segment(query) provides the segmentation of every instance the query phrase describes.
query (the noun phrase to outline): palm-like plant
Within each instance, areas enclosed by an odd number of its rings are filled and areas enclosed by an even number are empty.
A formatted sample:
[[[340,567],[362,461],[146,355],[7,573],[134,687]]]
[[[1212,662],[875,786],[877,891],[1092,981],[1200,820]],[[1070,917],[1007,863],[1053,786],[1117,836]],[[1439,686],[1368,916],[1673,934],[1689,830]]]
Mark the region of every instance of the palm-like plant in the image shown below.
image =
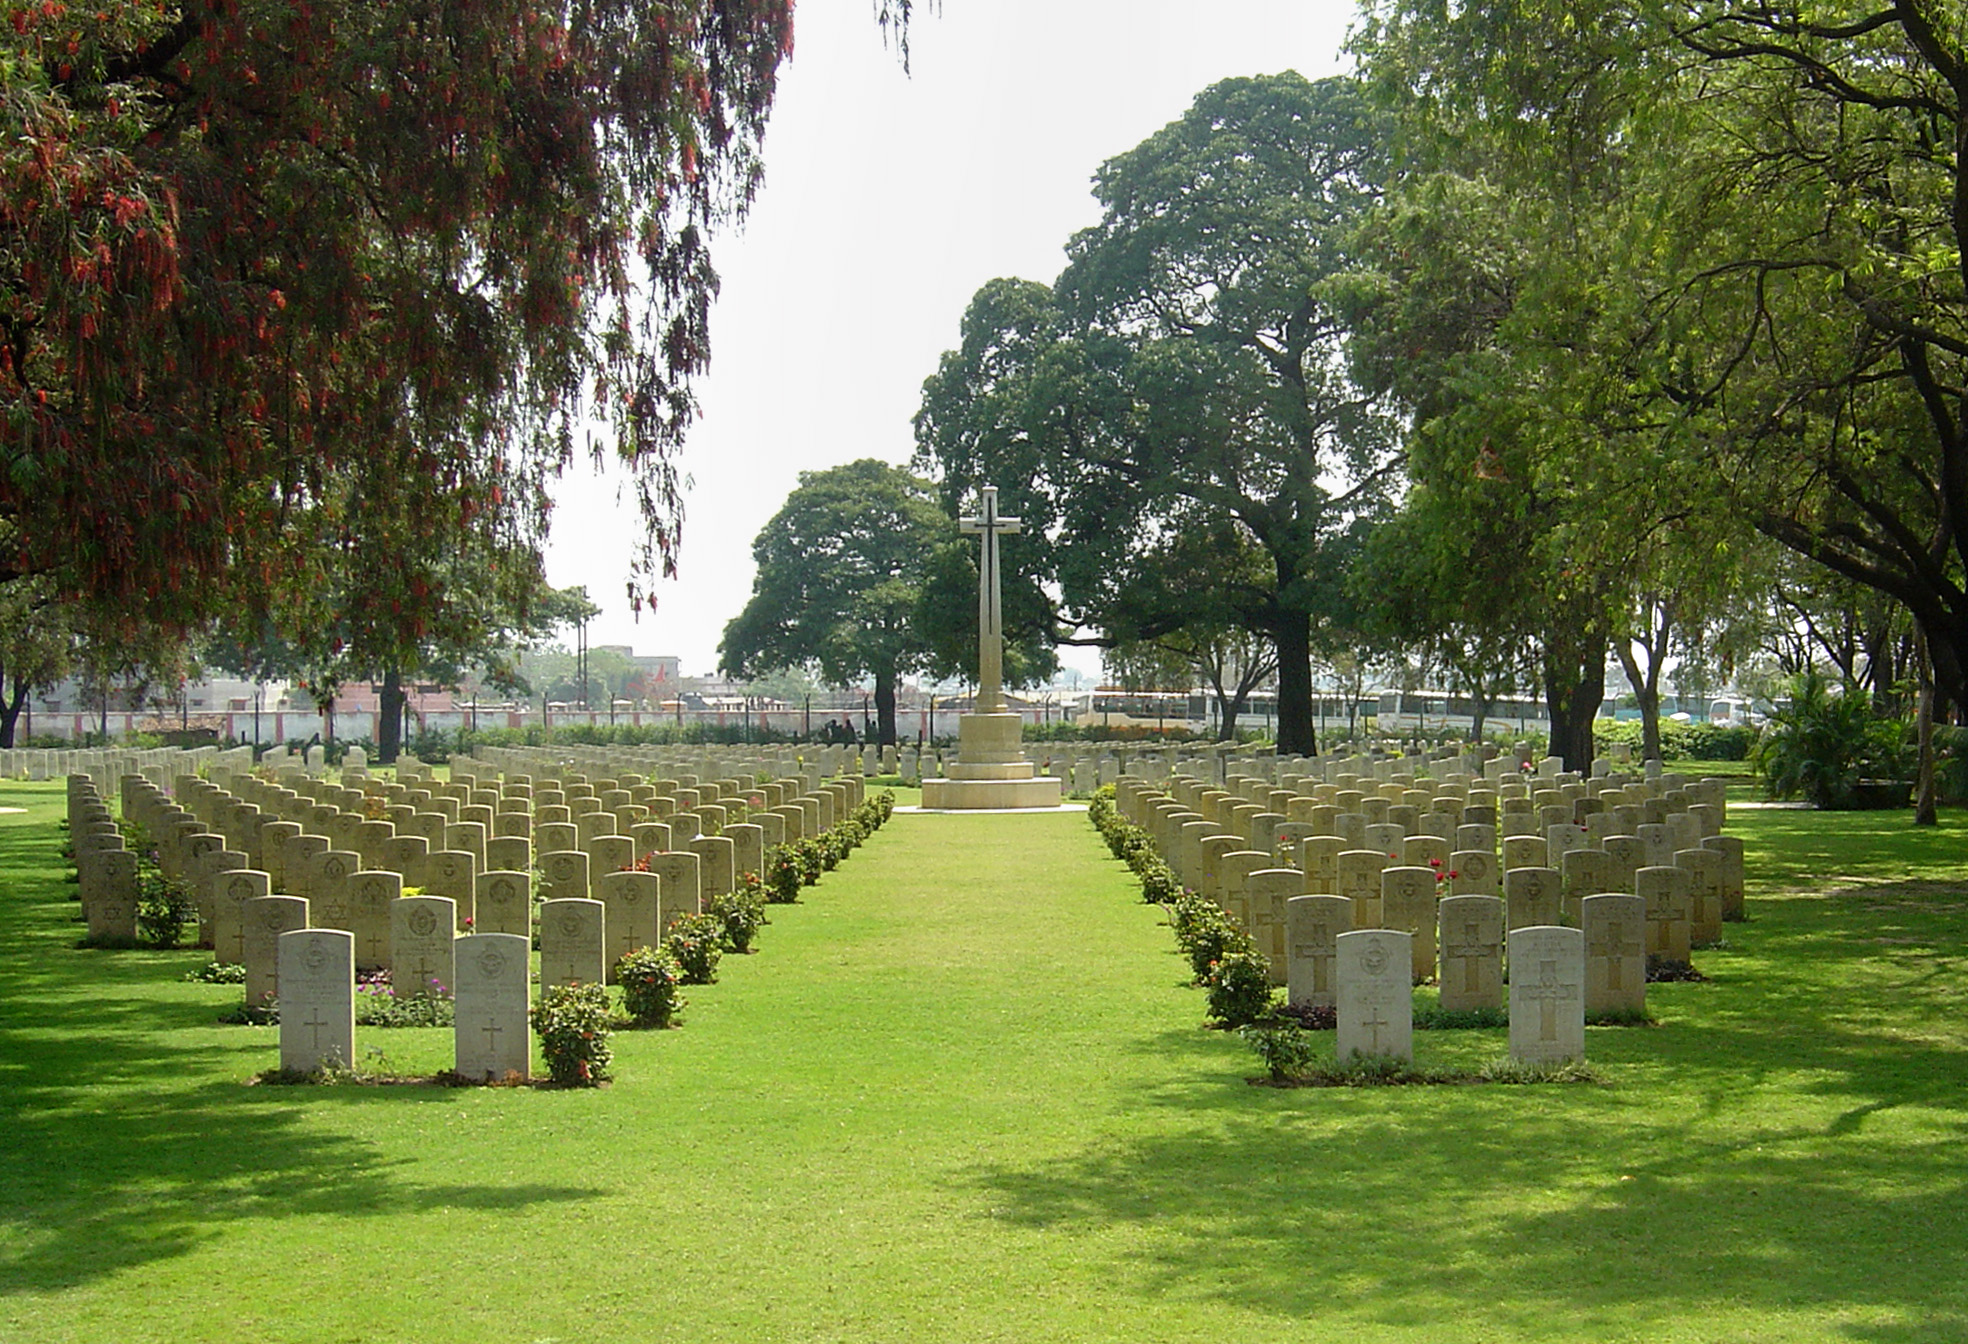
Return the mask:
[[[1901,723],[1876,717],[1866,696],[1853,691],[1835,692],[1822,674],[1812,668],[1794,679],[1790,703],[1777,709],[1761,734],[1752,759],[1769,798],[1803,797],[1820,809],[1850,808],[1856,803],[1860,779],[1902,779],[1905,765],[1905,729]]]

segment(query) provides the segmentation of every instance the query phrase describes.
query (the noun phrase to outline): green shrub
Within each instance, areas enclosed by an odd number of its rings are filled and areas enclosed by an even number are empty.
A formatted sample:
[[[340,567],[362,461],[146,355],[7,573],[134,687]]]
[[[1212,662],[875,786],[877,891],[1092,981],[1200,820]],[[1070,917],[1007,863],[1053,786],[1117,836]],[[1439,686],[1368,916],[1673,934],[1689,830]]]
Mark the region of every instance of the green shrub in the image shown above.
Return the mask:
[[[1184,889],[1178,876],[1168,864],[1157,858],[1151,863],[1144,865],[1140,874],[1143,901],[1150,903],[1166,904],[1177,900],[1183,893]]]
[[[153,867],[148,868],[139,861],[137,922],[139,940],[154,948],[167,949],[179,946],[187,923],[195,926],[197,916],[196,903],[188,883],[182,879],[167,878]]]
[[[774,846],[767,852],[763,880],[768,902],[784,904],[796,902],[801,888],[805,883],[804,870],[798,856],[791,847],[783,844]]]
[[[1178,932],[1178,940],[1188,958],[1197,984],[1207,984],[1212,974],[1212,967],[1234,955],[1254,954],[1254,944],[1246,932],[1231,922],[1225,914],[1206,898],[1196,897],[1207,909],[1188,924],[1188,934]]]
[[[1274,1020],[1247,1024],[1238,1029],[1240,1035],[1260,1057],[1273,1081],[1288,1081],[1302,1077],[1310,1070],[1316,1058],[1317,1046],[1314,1038],[1296,1024],[1290,1021]]]
[[[683,973],[675,956],[664,947],[643,947],[622,957],[615,965],[615,977],[622,990],[625,1010],[640,1027],[667,1028],[687,1002],[680,991]]]
[[[202,968],[184,973],[182,980],[215,984],[243,984],[247,980],[246,968],[242,965],[213,960]]]
[[[609,1045],[610,1004],[601,985],[576,983],[556,987],[543,993],[530,1016],[553,1082],[566,1087],[593,1087],[606,1080],[612,1055]]]
[[[1209,1018],[1228,1027],[1241,1027],[1262,1017],[1271,1006],[1272,990],[1267,959],[1253,950],[1240,947],[1227,953],[1210,966],[1205,981]]]
[[[737,954],[747,953],[759,929],[765,922],[765,903],[761,896],[741,890],[712,897],[707,903],[706,914],[721,925],[721,937],[725,949]]]
[[[811,838],[803,838],[789,843],[788,847],[799,868],[803,885],[811,886],[817,883],[823,871],[823,856],[817,841]]]
[[[683,984],[710,984],[715,982],[717,966],[723,952],[722,931],[717,920],[708,914],[682,915],[671,922],[662,944],[676,960],[682,970]]]
[[[1857,805],[1860,779],[1894,780],[1907,778],[1906,732],[1903,724],[1875,717],[1868,697],[1852,689],[1835,695],[1826,679],[1814,669],[1795,679],[1790,704],[1780,707],[1764,728],[1753,755],[1756,772],[1763,777],[1766,795],[1775,798],[1803,797],[1821,809],[1845,809]]]

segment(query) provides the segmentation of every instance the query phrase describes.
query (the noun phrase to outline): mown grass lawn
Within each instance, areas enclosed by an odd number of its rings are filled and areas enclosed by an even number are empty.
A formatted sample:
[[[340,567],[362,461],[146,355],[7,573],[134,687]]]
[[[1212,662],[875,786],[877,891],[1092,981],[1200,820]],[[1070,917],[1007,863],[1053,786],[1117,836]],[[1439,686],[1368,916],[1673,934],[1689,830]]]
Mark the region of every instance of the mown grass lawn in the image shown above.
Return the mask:
[[[693,990],[680,1030],[617,1035],[616,1083],[605,1091],[247,1087],[276,1058],[273,1032],[214,1023],[238,989],[181,982],[202,954],[83,951],[57,852],[58,786],[7,785],[0,801],[29,811],[0,819],[0,1340],[11,1341],[1142,1340],[1956,1341],[1968,1336],[1968,1035],[1962,1017],[1968,824],[1915,833],[1904,816],[1739,811],[1731,824],[1750,846],[1752,921],[1698,960],[1710,983],[1654,987],[1655,1028],[1588,1031],[1605,1086],[1280,1091],[1245,1084],[1259,1066],[1237,1039],[1207,1029],[1168,934],[1080,815],[900,816],[795,907],[775,907],[756,956],[726,959],[720,984]],[[448,1064],[447,1033],[357,1031],[404,1072]],[[1501,1032],[1419,1033],[1423,1059],[1457,1063],[1501,1055]]]

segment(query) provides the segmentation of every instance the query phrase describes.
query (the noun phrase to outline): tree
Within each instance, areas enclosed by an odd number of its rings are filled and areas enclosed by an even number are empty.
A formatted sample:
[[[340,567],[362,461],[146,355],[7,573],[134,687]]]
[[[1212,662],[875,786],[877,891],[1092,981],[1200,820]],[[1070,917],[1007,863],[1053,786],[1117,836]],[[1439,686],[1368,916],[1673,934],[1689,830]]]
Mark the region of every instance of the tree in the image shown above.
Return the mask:
[[[68,675],[74,663],[80,637],[74,608],[54,602],[44,581],[30,581],[0,586],[0,750],[16,746],[16,727],[28,697],[36,691],[44,691]]]
[[[1968,705],[1968,332],[1963,100],[1968,67],[1957,6],[1922,0],[1856,6],[1824,0],[1784,6],[1689,0],[1643,6],[1519,0],[1458,10],[1401,1],[1376,5],[1363,42],[1374,83],[1398,104],[1420,161],[1482,175],[1528,224],[1517,236],[1543,240],[1538,279],[1560,258],[1588,257],[1567,316],[1552,304],[1498,342],[1519,356],[1541,346],[1612,394],[1598,405],[1679,458],[1683,483],[1723,497],[1738,520],[1911,612],[1932,661],[1936,697],[1958,714]],[[1572,442],[1555,455],[1575,473],[1593,461],[1590,444]]]
[[[939,548],[952,547],[956,534],[950,519],[938,508],[928,482],[878,460],[864,459],[826,471],[801,473],[798,485],[753,542],[757,568],[752,595],[743,611],[726,626],[720,648],[720,668],[738,679],[761,675],[790,664],[815,664],[828,682],[838,685],[864,675],[874,678],[879,743],[890,746],[896,742],[895,706],[898,677],[927,664],[933,651],[920,614]],[[971,614],[975,627],[975,590],[973,578]]]
[[[1019,482],[1013,501],[1041,537],[1032,553],[1060,594],[1060,625],[1110,644],[1158,638],[1180,629],[1198,606],[1228,614],[1277,648],[1280,752],[1314,751],[1310,661],[1316,636],[1332,625],[1337,545],[1386,465],[1392,428],[1345,376],[1341,334],[1326,288],[1347,265],[1351,230],[1378,190],[1381,149],[1372,115],[1350,82],[1283,75],[1224,81],[1203,92],[1184,116],[1101,168],[1095,179],[1103,219],[1071,240],[1068,265],[1055,286],[997,280],[979,291],[964,318],[962,346],[946,354],[926,385],[917,424],[918,461],[939,469],[947,498],[990,480]],[[1268,573],[1252,588],[1233,565],[1191,567],[1177,607],[1149,610],[1150,569],[1188,534],[1209,534],[1262,555]]]
[[[9,470],[0,474],[0,516],[19,530],[0,579],[45,574],[63,599],[88,599],[125,622],[188,626],[308,570],[287,525],[352,461],[373,466],[405,497],[395,519],[475,528],[490,518],[531,543],[546,524],[545,484],[597,420],[611,427],[592,450],[627,467],[646,523],[638,541],[645,571],[671,563],[681,519],[673,454],[693,416],[691,381],[708,359],[709,229],[742,210],[760,179],[759,140],[792,32],[789,0],[690,0],[659,6],[604,0],[570,9],[493,0],[464,6],[419,0],[159,4],[106,0],[100,6],[17,5],[0,39],[0,387]],[[908,19],[902,0],[878,7],[885,24]]]

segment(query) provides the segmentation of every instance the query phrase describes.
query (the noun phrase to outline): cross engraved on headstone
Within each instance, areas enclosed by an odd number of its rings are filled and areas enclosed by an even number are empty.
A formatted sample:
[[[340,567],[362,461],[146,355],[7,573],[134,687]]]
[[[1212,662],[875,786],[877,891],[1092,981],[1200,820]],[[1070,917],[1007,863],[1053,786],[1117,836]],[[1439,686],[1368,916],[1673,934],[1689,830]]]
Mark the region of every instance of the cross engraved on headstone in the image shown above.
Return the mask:
[[[1313,989],[1315,994],[1329,994],[1331,990],[1330,981],[1331,962],[1330,949],[1334,946],[1329,922],[1323,920],[1312,926],[1311,941],[1294,949],[1294,956],[1311,962],[1314,980]]]
[[[1371,1005],[1371,1015],[1364,1020],[1363,1025],[1370,1029],[1373,1053],[1378,1053],[1381,1045],[1381,1028],[1391,1026],[1391,1022],[1383,1013],[1381,1004],[1375,1003]]]
[[[1556,1011],[1559,1001],[1576,998],[1576,986],[1559,984],[1557,978],[1557,961],[1543,959],[1539,964],[1539,980],[1534,984],[1523,988],[1522,995],[1539,1005],[1541,1014],[1540,1029],[1541,1039],[1547,1041],[1558,1040]]]
[[[1599,939],[1590,948],[1592,956],[1607,959],[1607,989],[1615,991],[1624,990],[1622,964],[1627,952],[1626,930],[1623,921],[1615,919],[1605,922]]]
[[[1478,960],[1489,950],[1480,938],[1480,924],[1477,920],[1471,919],[1464,922],[1462,928],[1462,940],[1458,945],[1445,949],[1445,955],[1463,959],[1465,967],[1465,990],[1472,994],[1481,992]]]
[[[319,1050],[320,1045],[320,1033],[323,1028],[334,1025],[321,1019],[321,1007],[317,1006],[312,1009],[309,1019],[302,1024],[310,1029],[311,1043],[311,1048]]]
[[[982,714],[1002,712],[1002,601],[999,547],[1000,534],[1022,532],[1021,519],[998,515],[996,487],[983,486],[978,516],[959,519],[961,531],[981,537],[979,600],[979,673],[975,712]]]

